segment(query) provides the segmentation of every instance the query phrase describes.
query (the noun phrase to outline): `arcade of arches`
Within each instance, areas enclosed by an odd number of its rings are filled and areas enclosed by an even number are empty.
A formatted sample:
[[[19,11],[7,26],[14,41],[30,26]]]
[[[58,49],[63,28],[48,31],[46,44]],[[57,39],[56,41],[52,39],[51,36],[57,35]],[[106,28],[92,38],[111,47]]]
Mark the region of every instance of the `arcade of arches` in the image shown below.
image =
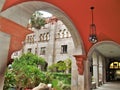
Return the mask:
[[[120,9],[120,0],[111,0],[107,1],[103,0],[95,0],[97,1],[89,0],[90,1],[80,0],[73,1],[67,0],[32,0],[10,0],[12,1],[6,0],[0,0],[0,48],[1,46],[0,53],[0,90],[3,90],[4,80],[4,73],[6,68],[8,64],[12,62],[11,58],[10,58],[13,52],[21,49],[22,47],[22,43],[25,39],[26,35],[32,33],[31,31],[30,31],[26,28],[28,21],[34,11],[39,10],[43,10],[53,14],[54,15],[62,21],[67,27],[73,39],[73,41],[75,46],[73,55],[75,59],[74,62],[75,62],[72,66],[72,71],[71,90],[90,90],[95,88],[102,87],[102,85],[108,82],[119,81],[120,79],[120,38],[119,40],[120,34],[119,36],[120,30],[119,32],[120,27],[119,22],[120,24],[120,12],[118,12]],[[94,44],[91,44],[88,40],[89,32],[91,20],[90,7],[94,5],[95,9],[94,13],[95,23],[97,28],[96,32],[98,40],[98,42]]]

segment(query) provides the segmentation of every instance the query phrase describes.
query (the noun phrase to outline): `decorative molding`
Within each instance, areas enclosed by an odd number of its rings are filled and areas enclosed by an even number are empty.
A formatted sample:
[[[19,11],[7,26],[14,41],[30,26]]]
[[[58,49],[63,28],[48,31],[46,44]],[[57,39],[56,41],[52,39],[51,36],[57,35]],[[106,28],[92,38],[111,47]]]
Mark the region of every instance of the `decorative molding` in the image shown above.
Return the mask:
[[[76,63],[78,67],[78,71],[80,75],[83,75],[84,69],[84,60],[86,60],[86,56],[84,55],[74,55],[74,56],[76,59]]]

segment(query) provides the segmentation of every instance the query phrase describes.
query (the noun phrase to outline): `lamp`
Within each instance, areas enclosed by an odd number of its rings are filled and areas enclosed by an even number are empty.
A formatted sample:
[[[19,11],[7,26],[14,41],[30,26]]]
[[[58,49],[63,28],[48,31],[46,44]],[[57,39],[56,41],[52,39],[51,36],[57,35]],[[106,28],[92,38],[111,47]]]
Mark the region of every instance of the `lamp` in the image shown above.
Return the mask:
[[[93,22],[93,11],[94,7],[90,7],[92,14],[92,24],[90,26],[90,30],[89,41],[94,44],[95,43],[99,40],[97,40],[96,31],[96,26]]]

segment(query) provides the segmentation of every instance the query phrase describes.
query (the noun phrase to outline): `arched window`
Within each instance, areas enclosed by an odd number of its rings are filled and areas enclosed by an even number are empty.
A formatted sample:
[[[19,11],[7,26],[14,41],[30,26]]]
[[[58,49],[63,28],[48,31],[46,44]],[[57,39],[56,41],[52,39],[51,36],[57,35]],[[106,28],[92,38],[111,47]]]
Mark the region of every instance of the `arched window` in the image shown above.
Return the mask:
[[[63,32],[63,37],[67,37],[66,29],[64,29]]]
[[[34,43],[34,35],[32,35],[32,37],[31,42]]]
[[[32,36],[30,36],[30,43],[32,43]]]
[[[35,49],[35,54],[37,54],[37,46]]]
[[[62,30],[59,30],[60,36],[60,38],[63,38],[63,34]]]
[[[50,38],[49,32],[48,31],[46,37],[48,41]]]
[[[43,34],[44,40],[45,42],[46,39],[46,33]]]
[[[41,33],[39,37],[40,40],[38,41],[43,41],[43,35]]]
[[[28,44],[29,42],[29,36],[27,36],[26,41]]]

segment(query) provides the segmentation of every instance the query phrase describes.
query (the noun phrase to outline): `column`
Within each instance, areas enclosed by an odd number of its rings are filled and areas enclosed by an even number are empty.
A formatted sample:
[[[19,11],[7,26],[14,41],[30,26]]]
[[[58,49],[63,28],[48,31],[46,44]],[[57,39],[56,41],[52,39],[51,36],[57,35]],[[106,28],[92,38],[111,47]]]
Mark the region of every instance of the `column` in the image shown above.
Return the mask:
[[[6,0],[1,0],[0,7],[0,11],[1,11]]]
[[[96,85],[98,88],[99,84],[99,63],[98,56],[95,52],[92,57],[93,59],[93,81],[96,82]]]
[[[91,61],[89,57],[84,63],[84,90],[91,90],[92,86],[91,85],[91,76],[92,78],[91,69]]]
[[[56,35],[57,23],[52,24],[51,22],[49,25],[50,35],[50,39],[48,43],[47,52],[48,53],[46,53],[48,58],[47,59],[48,63],[49,61],[49,65],[48,66],[52,65],[54,63],[55,63],[56,54],[55,56],[56,52],[56,48],[55,50],[56,46],[55,47],[56,42],[55,39]]]
[[[105,62],[106,59],[104,57],[103,62],[103,84],[106,83],[106,63],[105,65],[106,60]]]
[[[103,67],[102,56],[99,56],[99,85],[100,87],[103,83]]]
[[[78,76],[78,89],[76,90],[84,90],[84,61],[86,58],[86,56],[84,55],[74,55],[74,57],[75,57],[78,70],[79,75]]]
[[[72,59],[72,65],[71,69],[72,68],[71,73],[72,77],[71,75],[71,90],[78,90],[78,74],[79,76],[78,72],[75,58],[71,57]]]
[[[0,51],[0,90],[3,90],[4,80],[4,75],[7,65],[8,54],[10,42],[10,36],[9,35],[4,33],[0,31],[0,48],[1,46]]]

